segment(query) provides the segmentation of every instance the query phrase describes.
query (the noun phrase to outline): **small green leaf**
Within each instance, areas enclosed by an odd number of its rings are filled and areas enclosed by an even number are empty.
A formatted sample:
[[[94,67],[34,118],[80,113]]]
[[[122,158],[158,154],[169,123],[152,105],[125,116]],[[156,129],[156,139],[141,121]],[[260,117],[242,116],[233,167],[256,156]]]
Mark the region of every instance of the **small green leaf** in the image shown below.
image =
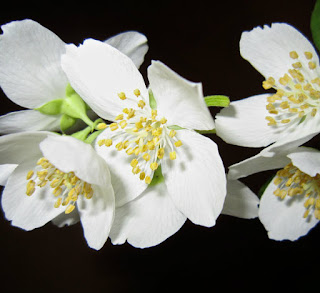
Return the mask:
[[[313,40],[319,51],[320,49],[320,0],[317,0],[315,4],[314,9],[311,16],[311,21],[310,23]]]
[[[157,103],[155,99],[152,91],[151,90],[150,88],[149,91],[149,104],[151,108],[151,109],[155,110],[157,107]]]
[[[61,114],[61,108],[63,103],[63,99],[55,99],[57,100],[53,100],[35,109],[36,110],[43,114],[48,115],[56,115]]]
[[[298,124],[300,124],[304,122],[307,116],[305,114],[300,120]]]
[[[69,116],[65,114],[61,116],[60,123],[60,128],[62,132],[64,132],[69,128],[75,124],[76,120],[76,119]]]
[[[149,185],[149,186],[153,186],[160,183],[164,181],[164,179],[161,168],[161,164],[155,171],[151,182]]]
[[[228,107],[230,103],[230,101],[229,97],[222,95],[210,95],[212,96],[207,96],[204,98],[207,106],[209,107],[213,106],[214,107]]]
[[[198,133],[201,134],[216,134],[216,130],[214,129],[210,130],[194,130]]]

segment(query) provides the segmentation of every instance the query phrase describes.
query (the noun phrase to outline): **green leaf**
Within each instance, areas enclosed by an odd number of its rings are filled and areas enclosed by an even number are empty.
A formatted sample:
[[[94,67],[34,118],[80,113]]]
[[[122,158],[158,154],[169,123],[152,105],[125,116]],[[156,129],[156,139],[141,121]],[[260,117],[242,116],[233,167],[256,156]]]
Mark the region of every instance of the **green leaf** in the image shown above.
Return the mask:
[[[229,97],[222,95],[210,95],[212,96],[207,96],[204,98],[207,106],[209,107],[213,106],[214,107],[228,107],[230,103],[230,101]]]
[[[311,16],[311,21],[310,25],[311,27],[311,31],[314,43],[318,49],[319,51],[320,49],[320,0],[317,0],[315,4],[314,9]]]
[[[151,109],[155,110],[157,107],[157,103],[155,99],[152,91],[151,90],[150,88],[149,91],[149,104],[151,108]]]
[[[61,108],[63,103],[63,99],[55,99],[57,100],[53,100],[39,107],[34,109],[35,110],[36,110],[43,114],[48,115],[56,115],[61,114]]]
[[[61,116],[60,123],[60,128],[62,132],[64,132],[69,128],[75,124],[76,120],[76,119],[69,116],[65,114]]]

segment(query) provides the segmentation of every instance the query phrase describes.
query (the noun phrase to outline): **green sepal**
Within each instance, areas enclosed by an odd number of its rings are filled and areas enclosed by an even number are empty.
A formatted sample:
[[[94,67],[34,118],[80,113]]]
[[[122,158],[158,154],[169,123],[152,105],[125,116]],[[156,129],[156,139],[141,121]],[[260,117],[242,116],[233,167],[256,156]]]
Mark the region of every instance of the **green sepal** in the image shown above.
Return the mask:
[[[320,49],[320,0],[317,0],[314,7],[311,17],[311,21],[310,24],[313,41],[319,51]]]
[[[104,131],[105,130],[98,130],[100,131],[96,131],[94,132],[90,135],[84,140],[85,143],[92,144],[92,143],[97,137],[100,133]]]
[[[150,182],[149,186],[154,186],[160,183],[164,182],[164,177],[162,173],[161,166],[160,164],[156,170],[155,170],[151,183]]]
[[[149,102],[150,108],[154,110],[157,109],[157,103],[155,99],[152,91],[151,90],[150,88],[149,90]]]
[[[171,125],[167,127],[169,128],[167,129],[174,130],[180,130],[185,129],[177,125]]]
[[[209,107],[228,107],[230,103],[230,101],[229,97],[222,95],[210,95],[212,96],[208,96],[204,97],[206,104]]]
[[[91,127],[89,126],[84,129],[73,134],[71,136],[78,139],[82,141],[85,141],[90,133],[91,133]]]
[[[67,115],[68,114],[63,114],[60,119],[60,128],[62,132],[65,132],[66,130],[74,125],[76,121],[76,119]]]
[[[61,108],[64,100],[62,99],[55,99],[57,100],[53,100],[39,107],[34,109],[35,110],[36,110],[43,114],[48,115],[57,115],[61,114]]]
[[[216,134],[216,129],[211,129],[213,130],[195,130],[197,133],[202,134]]]

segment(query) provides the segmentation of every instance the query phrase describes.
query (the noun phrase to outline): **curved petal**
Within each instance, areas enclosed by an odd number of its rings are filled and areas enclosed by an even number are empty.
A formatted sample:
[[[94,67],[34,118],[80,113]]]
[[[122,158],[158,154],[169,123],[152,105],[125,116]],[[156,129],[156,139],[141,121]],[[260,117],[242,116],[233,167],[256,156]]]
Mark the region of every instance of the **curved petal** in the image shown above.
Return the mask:
[[[265,78],[272,77],[277,80],[285,74],[292,66],[295,61],[291,59],[289,54],[292,50],[298,52],[300,62],[306,62],[304,56],[304,52],[311,52],[318,67],[319,66],[319,62],[317,54],[311,43],[297,30],[293,27],[285,23],[273,23],[270,27],[266,25],[263,28],[259,27],[254,28],[252,31],[243,33],[240,40],[240,52],[243,58],[249,61]]]
[[[306,235],[319,221],[313,216],[306,218],[302,218],[305,211],[304,202],[304,197],[296,198],[292,198],[288,196],[283,200],[280,199],[272,193],[276,190],[277,186],[271,182],[268,186],[261,198],[259,212],[259,219],[264,226],[268,233],[269,238],[276,240],[285,240],[287,239],[292,241],[297,239],[302,236]]]
[[[74,138],[69,136],[49,136],[40,143],[40,148],[44,156],[58,169],[66,173],[73,171],[79,178],[91,184],[104,185],[111,185],[110,173],[107,165],[103,159],[96,153],[92,146]]]
[[[62,213],[53,219],[52,220],[51,222],[55,225],[61,228],[61,227],[74,225],[80,221],[80,219],[78,211],[76,209],[71,212],[73,213],[68,214]]]
[[[113,244],[123,244],[126,240],[135,247],[144,248],[154,246],[159,244],[178,231],[182,226],[186,220],[186,218],[175,206],[164,183],[159,183],[154,186],[150,186],[136,199],[116,209],[115,220],[110,235]]]
[[[318,150],[310,148],[305,147],[301,147],[296,150],[296,151],[289,154],[288,153],[288,157],[292,160],[293,165],[300,169],[303,172],[307,174],[312,177],[316,176],[316,174],[320,174],[320,153]]]
[[[52,131],[58,131],[60,128],[60,116],[50,116],[42,114],[40,112],[32,110],[20,110],[22,111],[11,112],[7,114],[0,117],[0,133],[5,134],[20,132],[25,131],[39,131],[43,130]]]
[[[264,156],[264,152],[260,152],[260,153],[252,157],[230,166],[228,174],[228,179],[233,180],[241,178],[260,172],[275,169],[281,168],[290,163],[290,159],[287,158],[285,154],[279,153],[281,154],[274,154],[274,156]]]
[[[124,150],[122,151],[117,151],[113,146],[109,147],[104,146],[104,145],[100,147],[98,144],[98,140],[110,138],[111,132],[108,127],[105,131],[100,134],[96,140],[95,149],[100,156],[105,160],[109,167],[111,176],[111,181],[114,189],[116,201],[116,207],[120,206],[132,200],[138,196],[147,188],[147,184],[143,181],[140,180],[138,176],[132,173],[132,168],[130,165],[132,158],[126,154]],[[121,135],[113,139],[113,145],[116,145],[118,142],[123,141]]]
[[[97,114],[105,119],[113,121],[115,117],[121,113],[124,108],[129,108],[136,107],[138,100],[134,93],[134,89],[139,89],[143,97],[148,98],[148,93],[142,76],[130,58],[114,48],[102,42],[90,39],[88,39],[78,48],[73,45],[67,46],[67,52],[62,58],[62,66],[68,77],[72,86],[76,91]],[[121,100],[117,95],[122,92],[128,97],[125,101]]]
[[[226,178],[223,164],[218,151],[217,146],[212,140],[192,131],[186,130],[179,130],[176,137],[181,140],[183,145],[177,149],[176,159],[172,161],[168,159],[162,161],[162,170],[169,193],[177,208],[188,218],[196,224],[207,226],[213,226],[222,209],[226,193]]]
[[[65,95],[65,89],[68,82],[60,64],[61,55],[65,52],[65,43],[53,33],[36,22],[27,19],[22,21],[14,21],[2,26],[3,33],[0,37],[0,85],[10,100],[21,106],[28,108],[36,108],[53,99],[63,98]]]
[[[59,135],[49,132],[24,132],[20,133],[12,134],[5,135],[0,137],[0,154],[1,152],[0,161],[1,164],[19,164],[27,160],[31,157],[37,157],[38,160],[42,155],[39,146],[40,142],[48,136],[57,136]]]
[[[110,45],[114,47],[127,56],[131,59],[138,69],[144,61],[145,54],[147,53],[148,49],[147,39],[145,35],[135,31],[128,31],[116,35],[106,40],[105,42]]]
[[[5,216],[10,221],[12,221],[12,225],[19,227],[25,230],[31,230],[42,226],[64,212],[65,207],[54,208],[54,204],[57,198],[52,193],[51,189],[48,185],[42,188],[36,188],[36,191],[30,196],[26,196],[26,184],[27,186],[26,174],[36,166],[36,163],[39,157],[35,156],[36,157],[30,157],[27,162],[20,164],[13,172],[9,178],[3,192],[1,201]]]
[[[221,110],[219,114],[217,114],[215,122],[217,135],[228,143],[240,146],[253,147],[264,147],[275,141],[280,137],[284,135],[282,131],[274,127],[268,125],[268,123],[265,117],[270,115],[266,108],[268,94],[263,94],[236,101],[230,103],[230,106]]]
[[[201,83],[195,83],[188,81],[177,74],[161,62],[157,61],[152,61],[152,63],[148,68],[148,77],[151,89],[157,102],[157,109],[160,115],[165,116],[168,121],[168,125],[179,125],[180,127],[201,130],[212,130],[215,126],[211,115],[203,96]]]
[[[3,164],[1,165],[0,166],[0,185],[5,186],[9,177],[18,165],[16,164]]]
[[[237,180],[227,180],[227,194],[222,212],[222,214],[233,216],[246,219],[250,219],[258,217],[258,212],[259,198],[244,184]]]
[[[107,240],[113,222],[115,205],[114,193],[111,185],[105,185],[101,186],[93,185],[94,193],[92,199],[79,198],[79,202],[77,204],[78,209],[82,226],[84,231],[84,235],[89,247],[98,250],[102,248],[104,244]]]

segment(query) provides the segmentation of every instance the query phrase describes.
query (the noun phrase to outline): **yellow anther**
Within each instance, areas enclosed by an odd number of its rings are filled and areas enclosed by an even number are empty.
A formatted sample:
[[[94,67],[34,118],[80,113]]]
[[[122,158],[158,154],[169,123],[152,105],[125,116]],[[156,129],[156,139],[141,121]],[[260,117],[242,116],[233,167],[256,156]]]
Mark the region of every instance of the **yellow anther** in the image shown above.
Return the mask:
[[[85,197],[88,199],[90,199],[94,196],[93,195],[94,192],[92,188],[91,190],[85,193]]]
[[[141,94],[139,89],[135,89],[134,92],[134,96],[135,94],[138,98],[140,95]]]
[[[51,182],[50,187],[55,188],[61,185],[62,183],[63,182],[59,179],[55,179]]]
[[[156,162],[154,162],[150,164],[150,168],[154,171],[158,168],[158,163]]]
[[[57,197],[62,193],[62,188],[60,187],[58,187],[53,190],[53,194],[56,198]]]
[[[135,123],[136,128],[138,129],[142,129],[143,127],[143,125],[141,121],[139,121]]]
[[[182,146],[182,144],[181,140],[179,140],[174,143],[176,147],[178,147]]]
[[[151,112],[152,118],[155,118],[157,115],[157,110],[152,109]]]
[[[316,67],[316,63],[311,61],[309,62],[308,63],[309,69],[314,70]]]
[[[280,106],[282,109],[288,109],[290,107],[288,101],[285,101],[281,103]]]
[[[177,152],[173,151],[172,152],[171,151],[169,155],[170,159],[171,160],[175,160],[176,158],[176,153]]]
[[[127,126],[127,122],[124,120],[123,120],[119,122],[120,127],[123,129]]]
[[[135,115],[135,110],[131,108],[128,110],[127,117],[127,119],[133,118]]]
[[[147,144],[146,143],[148,149],[150,150],[154,150],[155,149],[155,145],[153,141],[151,140],[152,141],[148,141]]]
[[[139,176],[140,180],[144,180],[145,178],[145,172],[141,172]]]
[[[97,126],[97,130],[102,130],[107,128],[107,124],[105,123],[99,123]]]
[[[176,131],[173,129],[171,129],[169,135],[172,139],[176,134]]]
[[[115,119],[116,120],[123,120],[124,117],[123,114],[120,114],[116,116]]]
[[[122,112],[126,114],[130,113],[129,112],[128,108],[124,108]]]
[[[121,142],[120,142],[116,144],[116,147],[118,151],[120,151],[124,148],[124,144]]]
[[[132,168],[133,167],[136,167],[138,164],[138,160],[137,159],[133,159],[130,164]]]
[[[126,98],[126,96],[124,92],[120,92],[119,94],[118,92],[118,96],[121,100],[125,100]]]
[[[118,124],[116,123],[111,123],[110,126],[111,131],[114,131],[118,129]]]
[[[313,55],[311,52],[304,52],[305,57],[309,60],[312,59]]]
[[[300,119],[301,118],[305,115],[305,112],[304,111],[300,111],[298,115]]]
[[[27,173],[26,180],[29,180],[34,174],[35,173],[31,170]]]
[[[163,117],[160,121],[162,123],[160,124],[165,124],[167,121],[167,119]]]
[[[291,51],[289,54],[292,59],[297,59],[299,57],[296,51]]]
[[[309,198],[305,201],[304,206],[306,208],[310,207],[308,206],[313,206],[315,202],[315,200],[312,196],[311,198]]]
[[[314,109],[312,109],[311,114],[312,118],[313,116],[314,118],[317,113],[317,109],[315,107]]]
[[[110,147],[112,144],[112,139],[105,139],[104,141],[104,145],[108,147]]]
[[[271,88],[275,85],[275,81],[273,77],[269,77],[269,78],[264,81],[263,81],[262,85],[265,90],[266,88],[266,90]]]
[[[145,178],[145,182],[146,184],[150,184],[151,183],[151,179],[150,176],[146,176]]]
[[[146,152],[143,156],[143,158],[145,161],[149,161],[150,159],[150,155],[147,153]]]
[[[276,120],[272,117],[271,116],[266,116],[265,119],[270,122],[267,124],[270,126],[276,125],[277,124]]]
[[[69,214],[75,209],[75,205],[70,204],[66,209],[65,212],[65,214]]]
[[[143,100],[139,100],[138,104],[138,108],[139,106],[142,110],[146,104],[145,103]]]
[[[132,155],[134,152],[135,151],[131,148],[128,148],[126,151],[126,152],[128,155]]]
[[[292,103],[296,104],[299,104],[301,102],[292,95],[290,95],[289,97],[288,95],[288,101],[289,99]]]
[[[134,168],[133,166],[132,172],[133,174],[137,174],[141,171],[139,167],[140,166],[135,166]]]
[[[280,123],[286,124],[290,122],[292,120],[288,119],[284,119],[280,121],[282,122]]]
[[[297,62],[292,64],[293,68],[298,69],[302,68],[302,66],[301,62]]]
[[[284,86],[286,86],[291,79],[288,74],[285,74],[283,77],[279,78],[279,83]]]
[[[103,144],[104,146],[105,140],[106,139],[102,139],[98,141],[98,145],[101,147]]]
[[[31,196],[35,191],[35,182],[33,180],[29,180],[31,181],[28,181],[26,190],[26,194],[29,196]]]
[[[62,198],[58,198],[54,205],[55,208],[59,208],[61,206]]]
[[[165,152],[164,148],[159,148],[157,155],[158,158],[161,159],[164,157]]]

